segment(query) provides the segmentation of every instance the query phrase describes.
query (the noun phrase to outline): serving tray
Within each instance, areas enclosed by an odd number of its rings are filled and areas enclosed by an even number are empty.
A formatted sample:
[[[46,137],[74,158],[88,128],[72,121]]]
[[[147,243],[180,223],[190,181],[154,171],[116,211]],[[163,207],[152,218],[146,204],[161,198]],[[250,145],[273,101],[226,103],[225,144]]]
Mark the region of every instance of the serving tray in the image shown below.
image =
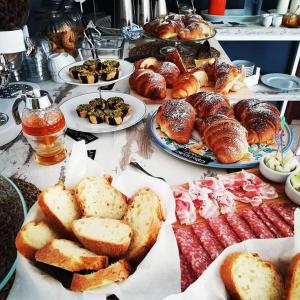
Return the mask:
[[[182,145],[177,143],[169,138],[161,131],[159,126],[156,121],[156,113],[155,111],[148,120],[147,127],[153,140],[158,146],[171,155],[182,160],[195,164],[205,166],[216,168],[235,169],[251,168],[257,166],[261,157],[266,154],[277,150],[277,145],[271,145],[259,144],[249,145],[248,152],[249,150],[249,156],[242,161],[229,164],[221,163],[217,161],[212,151],[205,146],[195,129],[192,137],[188,143]],[[284,129],[285,134],[284,137],[284,152],[288,151],[292,145],[293,139],[293,131],[287,124]]]

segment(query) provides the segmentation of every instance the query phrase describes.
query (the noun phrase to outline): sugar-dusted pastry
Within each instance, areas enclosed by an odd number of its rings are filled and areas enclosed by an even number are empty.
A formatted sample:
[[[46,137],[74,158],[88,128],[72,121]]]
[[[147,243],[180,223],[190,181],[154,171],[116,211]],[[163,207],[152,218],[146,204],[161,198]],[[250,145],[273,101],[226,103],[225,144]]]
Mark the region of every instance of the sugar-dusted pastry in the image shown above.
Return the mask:
[[[169,100],[159,107],[156,117],[156,121],[160,126],[161,131],[165,133],[169,138],[175,141],[180,144],[184,144],[188,142],[191,138],[195,122],[195,111],[193,107],[187,102],[183,100]]]

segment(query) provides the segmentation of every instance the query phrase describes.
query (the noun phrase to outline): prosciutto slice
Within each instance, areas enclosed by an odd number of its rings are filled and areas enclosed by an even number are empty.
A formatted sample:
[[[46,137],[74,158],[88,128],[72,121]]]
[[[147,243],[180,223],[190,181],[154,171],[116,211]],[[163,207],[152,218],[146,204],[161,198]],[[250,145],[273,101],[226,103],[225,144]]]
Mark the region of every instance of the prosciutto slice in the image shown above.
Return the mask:
[[[261,180],[260,178],[253,174],[245,171],[225,175],[220,175],[216,177],[208,177],[202,180],[188,181],[188,188],[184,188],[180,186],[173,189],[174,196],[176,200],[176,214],[181,224],[191,224],[195,222],[196,218],[196,212],[205,219],[214,218],[222,214],[231,214],[235,212],[235,206],[237,200],[242,202],[251,204],[253,207],[257,207],[262,203],[263,199],[273,199],[278,197],[275,188]]]

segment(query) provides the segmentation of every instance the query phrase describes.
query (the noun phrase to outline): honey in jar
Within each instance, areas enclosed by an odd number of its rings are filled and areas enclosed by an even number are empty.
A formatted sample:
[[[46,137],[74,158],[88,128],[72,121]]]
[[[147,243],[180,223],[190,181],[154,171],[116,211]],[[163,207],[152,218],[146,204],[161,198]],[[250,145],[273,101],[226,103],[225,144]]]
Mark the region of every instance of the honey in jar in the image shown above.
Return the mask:
[[[53,103],[47,92],[43,91],[39,91],[38,95],[26,95],[25,100],[26,104],[22,114],[22,130],[24,135],[35,152],[35,157],[37,162],[42,165],[52,165],[62,161],[66,158],[66,152],[64,142],[64,135],[66,126],[64,117],[58,106]],[[16,108],[20,101],[15,103]],[[17,115],[14,119],[18,119]]]

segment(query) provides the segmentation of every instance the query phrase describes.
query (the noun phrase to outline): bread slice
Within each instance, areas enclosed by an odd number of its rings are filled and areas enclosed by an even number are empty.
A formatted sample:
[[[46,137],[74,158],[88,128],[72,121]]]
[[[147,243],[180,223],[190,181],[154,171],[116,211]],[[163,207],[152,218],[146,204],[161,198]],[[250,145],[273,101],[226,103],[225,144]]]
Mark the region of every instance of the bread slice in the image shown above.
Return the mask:
[[[111,257],[119,257],[125,254],[129,246],[131,241],[132,231],[128,225],[124,223],[119,220],[95,217],[87,217],[74,221],[72,227],[74,233],[80,242],[88,249],[98,254],[103,255],[107,255]]]
[[[81,247],[81,245],[75,242],[63,239],[54,239],[45,246],[36,252],[35,257],[37,261],[41,262],[64,269],[69,271],[74,272],[82,270],[98,270],[106,267],[108,263],[108,256],[99,256],[92,252]]]
[[[49,242],[54,239],[58,237],[54,231],[50,228],[48,224],[43,221],[31,221],[23,226],[18,233],[15,242],[16,247],[19,252],[24,256],[29,259],[34,259],[35,254],[37,250],[41,249],[43,247]]]
[[[287,282],[287,295],[286,299],[289,300],[299,300],[300,298],[300,253],[296,254],[290,262],[289,271]]]
[[[96,288],[113,283],[114,282],[119,282],[125,280],[130,275],[131,269],[130,265],[126,260],[122,259],[106,268],[90,274],[84,275],[74,273],[71,284],[70,289],[78,292]]]
[[[246,300],[282,300],[284,295],[284,287],[282,277],[276,269],[270,262],[264,261],[256,254],[247,252],[238,252],[228,255],[221,266],[220,272],[226,288],[235,299]]]
[[[139,261],[143,259],[147,252],[153,245],[155,243],[161,227],[161,224],[164,219],[164,215],[161,203],[159,197],[151,189],[147,188],[143,188],[138,191],[133,197],[129,205],[128,211],[124,217],[124,222],[128,224],[132,228],[133,232],[133,238],[128,251],[126,255],[126,259],[133,261]]]
[[[127,209],[127,200],[125,196],[115,188],[111,186],[111,182],[110,177],[106,176],[100,177],[94,176],[83,178],[75,187],[75,194],[79,208],[84,216],[93,216],[105,218],[121,219],[125,213]]]
[[[48,221],[55,231],[59,233],[64,237],[73,238],[73,233],[71,228],[72,222],[80,217],[80,213],[76,203],[75,197],[73,195],[71,191],[65,189],[64,185],[60,182],[55,185],[45,189],[38,197],[38,203],[46,217]]]

